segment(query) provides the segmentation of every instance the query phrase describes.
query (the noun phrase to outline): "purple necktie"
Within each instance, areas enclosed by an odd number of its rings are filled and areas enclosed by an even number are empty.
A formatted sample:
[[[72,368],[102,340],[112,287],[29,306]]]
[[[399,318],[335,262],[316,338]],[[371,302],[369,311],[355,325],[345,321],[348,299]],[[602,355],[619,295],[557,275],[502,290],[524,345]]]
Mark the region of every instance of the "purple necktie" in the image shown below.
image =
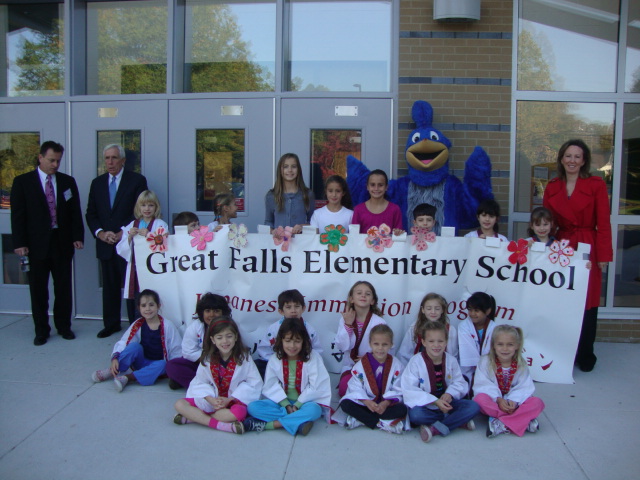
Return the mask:
[[[51,220],[51,227],[54,228],[57,224],[56,204],[51,175],[47,175],[47,178],[45,186],[45,193],[49,209]]]

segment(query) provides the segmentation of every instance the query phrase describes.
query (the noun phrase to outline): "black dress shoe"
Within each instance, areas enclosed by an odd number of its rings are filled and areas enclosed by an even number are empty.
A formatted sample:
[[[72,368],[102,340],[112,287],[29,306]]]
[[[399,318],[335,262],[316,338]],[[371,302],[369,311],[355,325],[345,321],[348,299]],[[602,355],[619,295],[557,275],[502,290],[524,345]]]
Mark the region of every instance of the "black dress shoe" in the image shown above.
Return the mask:
[[[35,346],[39,346],[43,345],[47,343],[47,338],[44,336],[36,336],[34,339],[33,343]]]
[[[65,332],[59,332],[59,335],[62,336],[63,339],[68,340],[72,340],[76,338],[75,334],[70,330],[69,330]]]
[[[98,338],[106,338],[110,336],[114,333],[121,331],[121,327],[120,326],[116,328],[104,327],[97,335]]]

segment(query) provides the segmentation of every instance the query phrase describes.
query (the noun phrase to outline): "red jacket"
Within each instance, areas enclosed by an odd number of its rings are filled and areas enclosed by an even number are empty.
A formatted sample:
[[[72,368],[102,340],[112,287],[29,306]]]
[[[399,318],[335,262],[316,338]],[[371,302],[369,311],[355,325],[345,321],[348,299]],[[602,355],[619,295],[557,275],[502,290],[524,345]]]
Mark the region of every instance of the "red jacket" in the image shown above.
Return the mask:
[[[567,194],[566,183],[558,178],[551,180],[544,191],[543,205],[553,213],[554,220],[558,230],[556,237],[560,239],[568,239],[572,248],[577,248],[578,242],[590,244],[591,248],[590,259],[592,263],[589,280],[586,305],[587,309],[599,306],[600,300],[602,273],[597,262],[610,262],[613,258],[609,200],[605,182],[599,177],[592,176],[587,178],[578,178],[576,185],[570,198]]]

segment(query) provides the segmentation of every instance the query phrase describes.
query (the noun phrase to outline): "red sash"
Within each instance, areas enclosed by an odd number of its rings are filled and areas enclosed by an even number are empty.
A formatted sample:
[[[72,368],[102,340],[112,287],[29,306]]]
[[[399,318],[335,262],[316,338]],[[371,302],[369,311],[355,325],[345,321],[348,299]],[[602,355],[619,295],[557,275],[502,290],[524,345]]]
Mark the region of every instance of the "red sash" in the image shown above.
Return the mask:
[[[517,361],[514,359],[511,363],[509,372],[505,375],[501,362],[496,358],[496,376],[498,383],[499,388],[503,396],[507,394],[510,391],[513,380],[518,367]],[[505,377],[507,378],[505,383]]]
[[[296,360],[295,384],[295,388],[299,396],[301,392],[303,361],[301,360]],[[282,360],[283,370],[283,381],[285,393],[288,392],[289,386],[289,362],[287,358]]]
[[[126,345],[128,345],[135,336],[140,329],[143,324],[146,320],[141,317],[135,321],[132,325],[129,336],[127,340]],[[160,324],[159,328],[164,359],[168,360],[166,348],[165,336],[163,318],[162,316],[158,315],[160,320]]]
[[[356,337],[355,344],[353,348],[350,353],[350,356],[353,361],[356,362],[358,358],[358,351],[364,337],[372,316],[373,312],[370,310],[366,318],[360,333],[358,331],[357,325],[357,321],[354,321],[354,327],[353,325],[354,334]]]
[[[234,374],[236,366],[236,361],[231,357],[226,367],[223,366],[219,363],[210,363],[210,370],[215,384],[218,390],[218,397],[229,397],[229,390],[232,378]]]
[[[364,355],[361,360],[361,361],[367,380],[372,391],[375,396],[375,403],[381,403],[383,396],[385,390],[392,365],[392,356],[388,354],[384,363],[382,377],[382,391],[379,391],[376,379],[375,373],[372,368],[368,355]]]
[[[135,298],[136,293],[140,291],[139,286],[135,261],[135,251],[132,240],[131,251],[131,260],[130,258],[131,265],[129,277],[129,284],[128,288],[127,297],[131,299]],[[138,228],[140,223],[140,219],[136,219],[134,223],[132,228]],[[148,231],[151,231],[155,219],[152,219],[151,223],[147,227]]]
[[[430,393],[435,396],[437,389],[437,381],[434,364],[430,357],[427,355],[426,351],[422,351],[422,357],[425,363],[429,379],[430,385]],[[443,382],[445,390],[447,386],[446,379],[446,355],[443,355],[442,362],[442,366]]]

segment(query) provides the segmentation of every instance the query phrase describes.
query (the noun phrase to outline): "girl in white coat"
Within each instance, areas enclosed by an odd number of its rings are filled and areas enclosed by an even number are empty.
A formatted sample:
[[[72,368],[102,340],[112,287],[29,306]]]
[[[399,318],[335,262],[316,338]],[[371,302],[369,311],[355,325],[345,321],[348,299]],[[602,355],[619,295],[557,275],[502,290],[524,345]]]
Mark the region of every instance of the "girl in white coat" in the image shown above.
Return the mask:
[[[427,321],[436,321],[444,324],[448,332],[448,339],[446,352],[458,359],[458,337],[456,328],[450,324],[447,314],[447,301],[443,296],[433,292],[427,294],[422,300],[420,310],[418,313],[417,321],[409,327],[401,343],[396,356],[406,365],[412,356],[420,352],[424,349],[420,333]]]
[[[527,431],[535,433],[539,427],[537,418],[544,408],[544,402],[533,395],[535,389],[526,363],[522,356],[523,342],[523,333],[520,328],[507,325],[498,325],[494,330],[491,339],[491,349],[489,354],[481,358],[476,371],[473,389],[475,393],[474,399],[480,406],[481,412],[489,416],[487,437],[491,438],[503,433],[514,433],[520,437]]]
[[[342,372],[339,383],[338,392],[341,397],[345,395],[351,375],[351,367],[365,354],[370,351],[369,338],[371,329],[377,325],[386,323],[381,317],[382,313],[378,307],[378,296],[372,284],[366,281],[358,281],[351,288],[348,295],[346,311],[342,315],[335,338],[335,349],[344,352],[342,364]]]
[[[489,353],[492,333],[495,326],[496,303],[494,297],[484,292],[476,292],[469,297],[467,303],[468,317],[459,324],[458,329],[459,356],[462,373],[466,378],[470,385],[473,383],[473,375],[481,355],[485,355]]]
[[[160,302],[159,295],[155,291],[147,289],[139,293],[137,306],[142,316],[132,324],[114,346],[111,358],[110,368],[95,371],[92,375],[93,382],[101,382],[113,377],[116,390],[120,393],[129,382],[137,382],[143,385],[152,385],[160,375],[165,374],[166,362],[180,355],[181,347],[181,339],[180,334],[171,321],[167,321],[159,314]],[[130,367],[133,371],[127,374]]]
[[[145,237],[150,232],[158,231],[162,228],[162,234],[169,235],[169,227],[161,218],[161,209],[159,201],[154,191],[146,190],[139,195],[134,208],[134,214],[135,220],[127,225],[122,227],[122,235],[120,240],[116,246],[116,250],[119,255],[127,261],[127,266],[125,278],[124,297],[127,301],[127,308],[129,319],[131,325],[137,317],[134,300],[140,290],[137,273],[133,239],[137,236]]]
[[[350,430],[364,424],[371,429],[378,428],[385,431],[398,434],[402,432],[407,411],[406,407],[402,402],[402,393],[400,387],[400,378],[403,368],[403,363],[388,353],[393,346],[393,332],[387,324],[379,324],[372,329],[369,339],[371,351],[362,356],[360,361],[352,368],[347,392],[340,402],[340,409],[332,418]]]
[[[405,369],[401,379],[401,383],[404,401],[409,410],[409,417],[412,424],[420,425],[420,436],[425,443],[430,441],[434,435],[446,436],[454,429],[460,427],[470,430],[476,429],[473,419],[479,411],[479,407],[474,401],[463,399],[468,391],[468,385],[461,373],[457,360],[445,352],[447,341],[447,332],[445,326],[438,322],[427,322],[421,333],[424,351],[413,356]]]
[[[258,399],[263,383],[255,365],[242,341],[241,335],[236,324],[230,317],[223,316],[211,322],[207,330],[202,354],[196,375],[190,384],[185,398],[177,401],[174,408],[179,412],[174,418],[174,423],[179,425],[193,422],[219,430],[239,434],[244,432],[242,421],[246,418],[248,404]]]
[[[267,363],[264,386],[262,392],[264,399],[251,403],[248,408],[250,416],[244,422],[245,430],[259,431],[283,428],[292,435],[307,435],[311,429],[314,421],[321,417],[323,408],[328,411],[331,399],[331,389],[329,375],[319,354],[313,350],[309,335],[301,319],[297,318],[284,319],[279,331],[274,346],[274,354]]]

